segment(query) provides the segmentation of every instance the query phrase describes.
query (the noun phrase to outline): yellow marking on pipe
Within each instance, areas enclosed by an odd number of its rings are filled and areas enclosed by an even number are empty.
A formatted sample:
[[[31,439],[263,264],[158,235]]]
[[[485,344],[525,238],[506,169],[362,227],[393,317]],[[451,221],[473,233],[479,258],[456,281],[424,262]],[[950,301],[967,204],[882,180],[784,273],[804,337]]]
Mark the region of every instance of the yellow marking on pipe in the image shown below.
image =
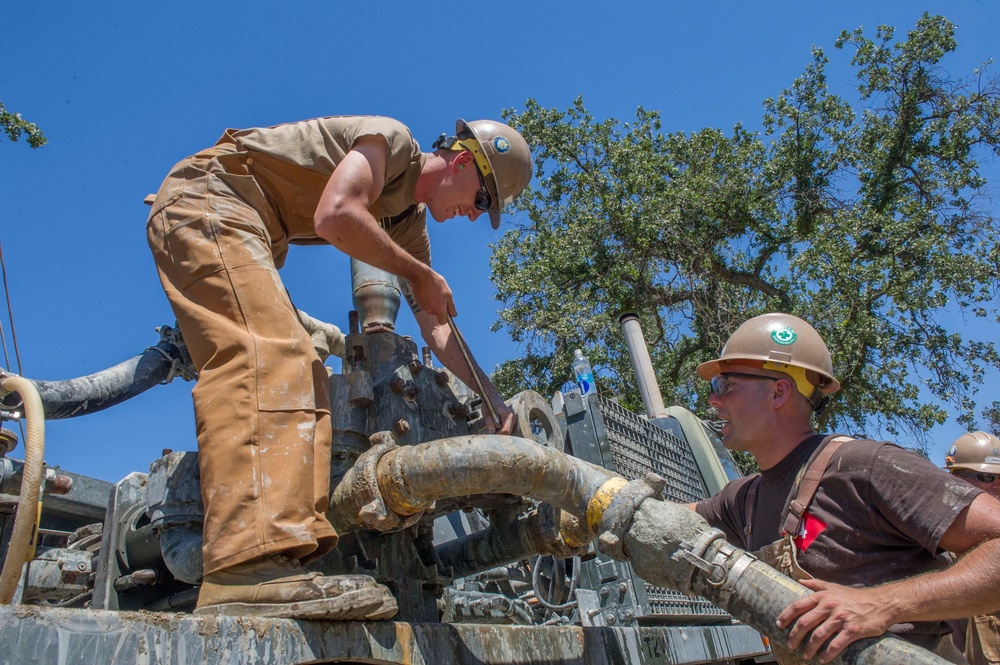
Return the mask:
[[[407,496],[401,484],[392,482],[391,478],[384,476],[380,473],[378,477],[378,488],[382,498],[388,508],[397,514],[403,516],[413,515],[419,513],[427,508],[426,504],[422,505],[414,504],[407,500]]]
[[[573,537],[575,534],[568,533],[564,530],[560,530],[560,534],[566,544],[570,547],[576,548],[581,547],[586,544],[590,540],[581,542],[577,538]]]
[[[614,497],[620,489],[626,485],[628,481],[621,477],[616,476],[610,479],[601,486],[595,493],[589,502],[586,511],[586,518],[588,527],[595,531],[598,530],[604,514]]]

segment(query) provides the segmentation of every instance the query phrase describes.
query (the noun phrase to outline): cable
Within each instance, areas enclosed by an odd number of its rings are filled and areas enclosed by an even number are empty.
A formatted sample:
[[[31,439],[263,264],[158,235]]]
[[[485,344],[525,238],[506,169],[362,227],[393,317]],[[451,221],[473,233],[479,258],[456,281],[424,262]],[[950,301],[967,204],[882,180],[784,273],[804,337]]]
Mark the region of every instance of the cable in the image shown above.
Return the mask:
[[[569,591],[566,594],[571,600],[561,604],[552,603],[545,599],[539,588],[541,564],[541,561],[544,555],[538,555],[533,563],[532,582],[532,586],[535,593],[535,597],[542,606],[551,610],[564,610],[575,606],[577,602],[573,597],[579,581],[578,574],[580,563],[579,557],[572,557],[573,571],[571,575]],[[549,589],[549,596],[553,593],[555,570],[555,565],[553,565],[553,576],[550,580]],[[553,563],[555,564],[557,560],[553,555]]]
[[[10,322],[11,334],[17,366],[16,370],[18,374],[23,374],[22,370],[17,341],[12,308],[10,298],[4,258],[2,248],[2,242],[0,242],[0,272],[3,282],[8,314],[8,319]],[[0,322],[0,342],[2,342],[5,366],[9,368],[11,366],[6,342],[6,338],[3,332],[2,320]],[[21,440],[26,440],[25,426],[23,420],[18,420],[18,427],[21,436]]]
[[[17,365],[16,370],[17,373],[23,375],[19,353],[12,309],[9,292],[5,263],[3,256],[2,245],[0,241],[0,274],[2,274],[8,314],[8,318],[10,323],[12,342]],[[3,342],[5,362],[10,367],[5,338]]]

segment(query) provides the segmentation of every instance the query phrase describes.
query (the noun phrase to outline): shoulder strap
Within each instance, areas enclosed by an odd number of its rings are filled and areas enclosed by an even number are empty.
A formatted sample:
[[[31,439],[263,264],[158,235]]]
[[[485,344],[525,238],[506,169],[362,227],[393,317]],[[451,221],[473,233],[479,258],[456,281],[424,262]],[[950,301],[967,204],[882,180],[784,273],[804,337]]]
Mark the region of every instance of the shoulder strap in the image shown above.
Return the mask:
[[[758,475],[748,483],[749,487],[744,502],[744,526],[743,530],[744,542],[745,547],[749,548],[749,538],[752,531],[753,516],[755,511],[760,475]]]
[[[788,534],[794,537],[800,535],[802,524],[802,517],[814,497],[824,473],[833,455],[841,445],[854,439],[850,437],[839,435],[830,435],[825,438],[813,455],[797,487],[793,489],[794,497],[788,503],[786,516],[782,531],[783,534]]]

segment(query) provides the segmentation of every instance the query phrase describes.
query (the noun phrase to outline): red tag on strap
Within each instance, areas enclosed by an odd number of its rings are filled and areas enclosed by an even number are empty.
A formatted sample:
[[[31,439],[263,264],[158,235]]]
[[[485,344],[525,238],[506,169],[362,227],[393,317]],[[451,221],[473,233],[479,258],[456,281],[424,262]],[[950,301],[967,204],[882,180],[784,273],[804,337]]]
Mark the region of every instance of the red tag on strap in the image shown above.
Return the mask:
[[[800,551],[805,551],[812,543],[819,534],[826,528],[827,524],[821,520],[807,512],[803,514],[802,521],[803,528],[801,533],[793,539],[793,540]]]

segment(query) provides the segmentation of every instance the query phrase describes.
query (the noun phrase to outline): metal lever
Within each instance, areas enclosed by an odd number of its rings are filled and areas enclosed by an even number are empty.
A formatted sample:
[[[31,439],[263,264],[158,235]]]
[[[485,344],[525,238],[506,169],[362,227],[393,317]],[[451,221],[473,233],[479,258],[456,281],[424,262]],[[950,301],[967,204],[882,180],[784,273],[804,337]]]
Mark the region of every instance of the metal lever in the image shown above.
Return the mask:
[[[449,326],[461,352],[469,370],[475,381],[477,390],[487,408],[492,421],[497,431],[499,431],[502,424],[499,416],[485,388],[484,384],[467,346],[453,319],[450,314],[446,314]]]

